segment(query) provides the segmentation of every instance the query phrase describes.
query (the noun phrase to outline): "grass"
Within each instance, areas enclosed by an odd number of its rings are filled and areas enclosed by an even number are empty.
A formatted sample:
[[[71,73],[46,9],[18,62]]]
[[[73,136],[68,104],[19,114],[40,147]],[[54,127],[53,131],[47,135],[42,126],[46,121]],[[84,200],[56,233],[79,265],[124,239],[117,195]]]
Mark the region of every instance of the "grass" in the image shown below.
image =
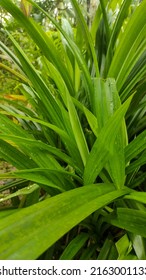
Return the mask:
[[[1,180],[11,179],[12,181],[1,186],[1,203],[11,199],[11,204],[1,208],[0,215],[0,236],[1,240],[0,259],[146,259],[146,236],[145,183],[146,177],[145,172],[146,156],[145,103],[146,65],[145,38],[146,24],[145,20],[146,4],[144,0],[131,11],[131,1],[123,1],[115,21],[109,23],[109,12],[112,7],[112,1],[100,1],[92,26],[88,27],[77,2],[72,0],[72,4],[75,10],[78,23],[74,30],[66,19],[62,19],[62,25],[31,1],[30,2],[43,12],[54,25],[55,31],[51,33],[47,32],[31,18],[25,16],[20,9],[9,0],[0,0],[1,6],[9,12],[22,26],[40,50],[40,69],[36,69],[24,50],[20,46],[10,33],[8,35],[14,49],[14,53],[1,41],[0,46],[1,50],[15,63],[17,70],[6,69],[19,78],[21,95],[11,100],[5,96],[1,97],[0,112],[0,158],[12,165],[15,169],[0,175]],[[2,63],[1,67],[6,68]]]

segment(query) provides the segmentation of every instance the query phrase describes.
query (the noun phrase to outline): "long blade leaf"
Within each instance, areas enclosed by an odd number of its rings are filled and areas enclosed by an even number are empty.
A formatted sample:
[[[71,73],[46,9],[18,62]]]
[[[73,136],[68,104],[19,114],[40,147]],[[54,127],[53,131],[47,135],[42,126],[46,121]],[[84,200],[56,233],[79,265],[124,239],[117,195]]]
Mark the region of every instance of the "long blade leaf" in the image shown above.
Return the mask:
[[[47,199],[44,201],[21,210],[1,220],[0,227],[0,237],[1,241],[0,254],[0,259],[35,259],[63,235],[80,222],[93,212],[98,209],[129,192],[130,190],[126,188],[126,189],[115,191],[113,185],[99,184],[79,188]],[[38,238],[42,240],[38,243]],[[8,237],[11,236],[11,239]]]

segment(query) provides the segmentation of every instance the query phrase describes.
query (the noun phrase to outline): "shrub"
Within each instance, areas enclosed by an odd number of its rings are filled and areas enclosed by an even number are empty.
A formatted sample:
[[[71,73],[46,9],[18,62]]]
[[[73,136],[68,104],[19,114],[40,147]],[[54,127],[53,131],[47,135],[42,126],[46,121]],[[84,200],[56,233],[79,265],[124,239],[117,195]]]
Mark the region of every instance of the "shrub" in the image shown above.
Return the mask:
[[[146,26],[145,22],[146,6],[145,0],[138,4],[135,9],[131,9],[131,1],[123,1],[115,20],[110,22],[109,14],[112,10],[112,2],[101,0],[96,12],[91,28],[87,26],[79,6],[76,0],[72,0],[78,22],[77,27],[73,29],[67,20],[62,18],[62,25],[58,24],[56,20],[31,1],[54,25],[55,29],[53,33],[45,31],[31,18],[26,17],[10,0],[0,0],[1,4],[23,27],[40,50],[40,69],[36,69],[24,51],[10,33],[9,37],[15,50],[15,54],[1,41],[0,47],[17,67],[17,74],[21,82],[21,94],[17,101],[4,98],[0,106],[0,157],[14,166],[15,170],[0,175],[0,179],[14,179],[2,186],[1,191],[8,190],[7,195],[1,194],[1,203],[11,198],[11,204],[6,206],[0,211],[1,242],[0,259],[119,259],[145,259],[146,217],[145,205],[146,197],[144,185],[146,177],[144,170],[146,159],[145,102],[145,83],[146,67],[145,36]],[[142,248],[139,252],[139,243]]]

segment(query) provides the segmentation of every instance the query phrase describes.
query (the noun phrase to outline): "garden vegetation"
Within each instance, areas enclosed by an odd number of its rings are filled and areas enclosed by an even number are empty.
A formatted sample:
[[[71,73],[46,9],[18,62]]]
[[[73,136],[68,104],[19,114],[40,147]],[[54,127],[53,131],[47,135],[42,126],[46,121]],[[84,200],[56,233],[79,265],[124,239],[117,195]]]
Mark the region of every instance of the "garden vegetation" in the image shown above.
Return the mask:
[[[89,24],[76,0],[70,0],[76,16],[76,24],[72,25],[69,19],[62,16],[59,21],[35,2],[27,0],[27,7],[35,7],[48,21],[48,29],[44,27],[10,0],[0,0],[1,7],[15,19],[28,36],[32,47],[38,51],[39,63],[36,56],[31,57],[24,45],[12,34],[11,30],[4,30],[10,44],[0,41],[0,48],[3,55],[7,58],[9,63],[2,60],[0,64],[2,71],[8,71],[19,83],[19,94],[5,92],[1,93],[0,112],[0,158],[12,166],[11,171],[0,173],[0,178],[4,183],[0,187],[1,192],[0,197],[1,208],[0,215],[0,259],[6,260],[37,259],[92,259],[105,260],[146,259],[146,171],[146,40],[146,0],[140,1],[125,0],[121,1],[108,0],[99,0],[93,21]]]

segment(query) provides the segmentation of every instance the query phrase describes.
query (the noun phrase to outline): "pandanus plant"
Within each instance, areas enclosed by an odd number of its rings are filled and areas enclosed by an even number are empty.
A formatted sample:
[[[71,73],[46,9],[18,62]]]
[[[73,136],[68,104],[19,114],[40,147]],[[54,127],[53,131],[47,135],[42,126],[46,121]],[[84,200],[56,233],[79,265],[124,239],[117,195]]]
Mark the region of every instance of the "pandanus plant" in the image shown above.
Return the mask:
[[[0,174],[0,178],[6,182],[1,187],[1,196],[0,200],[2,204],[0,214],[0,259],[146,259],[146,210],[145,206],[146,200],[145,186],[146,174],[144,170],[146,162],[146,132],[145,128],[146,88],[146,0],[138,1],[136,5],[132,6],[133,1],[100,0],[91,27],[86,23],[80,7],[76,0],[71,0],[76,16],[77,25],[72,27],[68,20],[62,17],[61,23],[32,1],[26,2],[39,10],[54,27],[54,32],[47,31],[10,0],[0,0],[1,5],[21,26],[34,42],[39,50],[40,56],[40,62],[39,67],[35,67],[34,62],[28,57],[27,53],[14,38],[11,33],[7,33],[11,42],[12,48],[0,41],[1,51],[10,59],[15,68],[0,63],[2,68],[12,73],[19,80],[20,98],[16,100],[8,99],[5,95],[1,97],[0,110],[0,158],[15,167],[9,172]],[[111,21],[110,17],[116,10],[116,15]]]

